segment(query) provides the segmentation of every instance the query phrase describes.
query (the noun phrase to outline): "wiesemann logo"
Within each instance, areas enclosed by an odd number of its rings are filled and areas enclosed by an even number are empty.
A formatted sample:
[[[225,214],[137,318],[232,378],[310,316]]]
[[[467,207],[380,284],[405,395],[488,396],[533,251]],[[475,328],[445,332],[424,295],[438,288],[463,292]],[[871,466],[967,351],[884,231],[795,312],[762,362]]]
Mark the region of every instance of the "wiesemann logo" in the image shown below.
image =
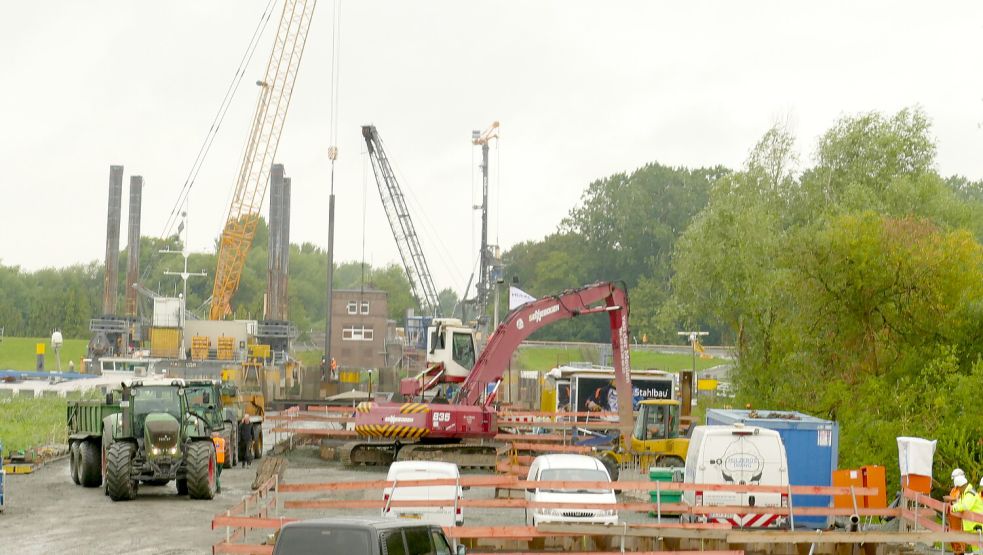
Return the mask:
[[[538,323],[545,317],[555,313],[559,312],[560,308],[559,304],[547,308],[535,310],[528,318],[530,321]]]

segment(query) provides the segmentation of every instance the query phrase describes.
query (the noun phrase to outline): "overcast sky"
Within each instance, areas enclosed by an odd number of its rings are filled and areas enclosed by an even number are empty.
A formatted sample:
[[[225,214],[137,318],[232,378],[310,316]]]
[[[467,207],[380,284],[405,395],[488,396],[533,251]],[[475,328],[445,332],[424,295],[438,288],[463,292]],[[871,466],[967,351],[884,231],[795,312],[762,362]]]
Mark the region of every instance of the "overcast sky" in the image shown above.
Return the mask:
[[[374,122],[395,165],[438,287],[462,290],[475,264],[480,227],[477,149],[470,144],[471,132],[501,120],[501,142],[492,148],[491,240],[506,248],[520,241],[538,239],[554,230],[592,180],[655,161],[673,165],[741,165],[754,142],[776,121],[788,119],[797,135],[804,165],[810,164],[817,137],[841,116],[871,110],[890,112],[917,104],[930,116],[938,143],[938,170],[983,178],[983,74],[980,64],[983,4],[976,2],[598,2],[594,1],[432,2],[346,0],[342,2],[338,131],[336,261],[361,260],[364,203],[366,260],[377,266],[399,259],[364,152],[359,126]],[[188,2],[23,2],[6,5],[0,22],[2,209],[0,262],[30,270],[100,260],[104,253],[109,165],[125,165],[122,249],[126,242],[126,187],[130,175],[144,176],[143,235],[159,236],[267,0],[211,0]],[[319,0],[277,158],[293,181],[291,241],[326,245],[329,173],[332,1]],[[191,248],[210,252],[221,229],[257,98],[254,81],[262,77],[277,23],[274,16],[191,194]]]

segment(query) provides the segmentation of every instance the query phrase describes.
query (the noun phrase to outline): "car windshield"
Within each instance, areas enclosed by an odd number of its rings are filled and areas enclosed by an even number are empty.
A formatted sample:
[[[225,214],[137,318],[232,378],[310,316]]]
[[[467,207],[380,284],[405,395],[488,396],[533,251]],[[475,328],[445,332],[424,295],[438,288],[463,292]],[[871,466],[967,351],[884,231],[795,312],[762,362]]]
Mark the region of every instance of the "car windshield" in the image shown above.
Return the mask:
[[[368,530],[340,528],[321,528],[310,526],[302,526],[283,529],[276,543],[275,553],[279,554],[300,555],[318,555],[332,553],[351,555],[370,553],[370,536]]]
[[[541,471],[539,481],[594,482],[609,482],[610,480],[606,473],[602,470],[594,469],[548,469]],[[539,491],[567,493],[606,493],[612,490],[602,489],[579,488],[573,487],[571,488],[549,489],[543,489]]]

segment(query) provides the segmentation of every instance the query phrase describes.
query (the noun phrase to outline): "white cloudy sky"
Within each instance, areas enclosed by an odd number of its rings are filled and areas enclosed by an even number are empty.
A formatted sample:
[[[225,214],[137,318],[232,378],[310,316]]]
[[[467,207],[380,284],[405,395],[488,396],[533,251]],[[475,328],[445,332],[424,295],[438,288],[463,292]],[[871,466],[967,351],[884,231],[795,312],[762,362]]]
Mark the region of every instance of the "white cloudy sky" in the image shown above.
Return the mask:
[[[843,114],[920,105],[934,121],[939,171],[983,178],[983,74],[980,63],[983,5],[977,2],[598,2],[594,1],[428,2],[346,0],[341,3],[340,99],[336,261],[361,259],[363,184],[367,182],[365,256],[373,265],[399,260],[371,174],[366,175],[360,125],[376,124],[400,175],[438,286],[462,290],[475,261],[479,218],[470,208],[479,195],[470,131],[502,121],[500,146],[492,151],[492,238],[506,248],[522,240],[537,239],[554,230],[591,180],[657,160],[671,165],[740,165],[753,142],[776,120],[791,120],[807,163],[818,135]],[[0,144],[2,212],[0,262],[31,270],[100,259],[104,251],[108,166],[116,163],[145,178],[143,234],[158,236],[267,0],[211,0],[191,2],[22,2],[5,5],[0,23]],[[293,179],[292,241],[326,244],[332,1],[320,0],[277,158]],[[208,251],[221,228],[255,103],[255,80],[262,76],[276,21],[269,28],[191,195],[192,248]]]

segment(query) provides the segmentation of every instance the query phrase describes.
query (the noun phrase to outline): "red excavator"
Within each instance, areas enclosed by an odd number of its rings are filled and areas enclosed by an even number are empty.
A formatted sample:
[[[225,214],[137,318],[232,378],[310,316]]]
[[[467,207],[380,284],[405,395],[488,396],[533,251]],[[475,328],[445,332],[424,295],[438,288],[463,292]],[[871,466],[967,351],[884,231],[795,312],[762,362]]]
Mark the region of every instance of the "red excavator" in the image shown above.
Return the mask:
[[[458,392],[448,403],[402,402],[364,402],[357,406],[355,429],[359,436],[371,439],[346,444],[342,449],[342,461],[348,464],[388,464],[395,460],[447,460],[463,466],[484,467],[494,458],[494,446],[482,441],[477,442],[465,440],[491,440],[498,431],[496,412],[493,403],[512,356],[520,344],[534,332],[554,322],[588,314],[606,313],[609,318],[617,394],[619,399],[632,399],[629,358],[628,319],[629,308],[627,290],[622,283],[601,282],[532,301],[514,310],[497,328]],[[632,419],[632,402],[620,402],[618,408],[622,439],[628,439]]]

